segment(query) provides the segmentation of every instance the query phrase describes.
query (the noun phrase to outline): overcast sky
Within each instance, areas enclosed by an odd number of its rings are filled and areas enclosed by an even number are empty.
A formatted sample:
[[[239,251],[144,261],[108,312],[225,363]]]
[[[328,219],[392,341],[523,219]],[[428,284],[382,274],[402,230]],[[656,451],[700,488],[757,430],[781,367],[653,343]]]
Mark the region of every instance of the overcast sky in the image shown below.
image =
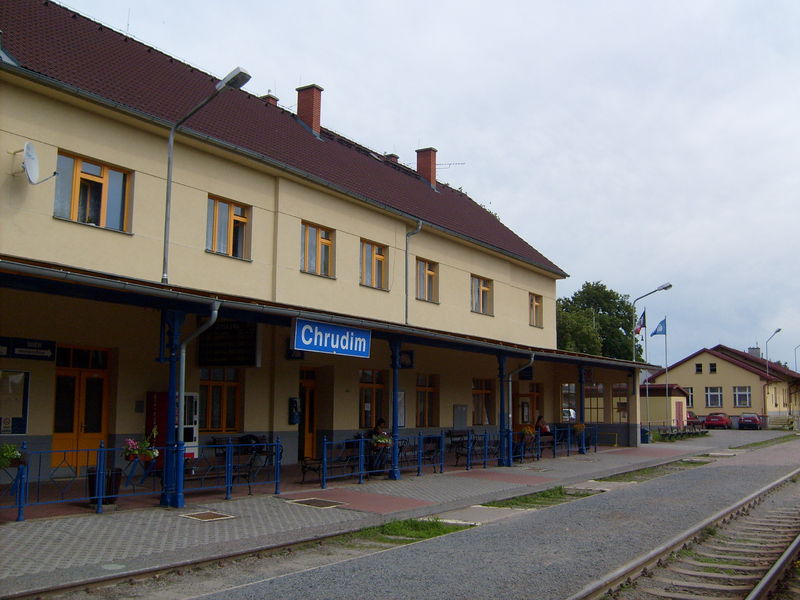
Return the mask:
[[[379,152],[395,152],[405,164],[416,166],[415,148],[437,147],[439,163],[438,179],[467,192],[571,276],[558,284],[558,297],[569,296],[586,281],[600,281],[633,299],[668,281],[675,287],[637,302],[637,313],[646,307],[649,332],[666,316],[669,364],[718,342],[740,349],[764,343],[777,327],[783,329],[769,343],[769,357],[794,366],[800,331],[797,227],[800,219],[800,3],[793,1],[537,1],[347,1],[69,0],[67,5],[220,78],[238,64],[253,75],[246,91],[279,96],[281,105],[295,111],[297,86],[315,83],[323,87],[322,124]],[[648,337],[648,359],[664,365],[664,337]]]

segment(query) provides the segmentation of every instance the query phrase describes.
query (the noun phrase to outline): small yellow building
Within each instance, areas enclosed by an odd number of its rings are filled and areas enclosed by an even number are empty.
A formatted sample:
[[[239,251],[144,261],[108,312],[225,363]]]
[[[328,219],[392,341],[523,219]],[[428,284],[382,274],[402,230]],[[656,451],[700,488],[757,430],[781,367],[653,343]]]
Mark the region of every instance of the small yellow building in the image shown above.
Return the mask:
[[[645,383],[640,388],[642,424],[650,428],[657,428],[682,427],[686,426],[687,404],[689,393],[677,384],[669,384],[667,393],[665,384]]]
[[[679,384],[688,394],[687,408],[694,411],[701,418],[713,412],[725,412],[735,421],[743,413],[754,413],[773,421],[784,421],[786,417],[797,415],[800,404],[800,374],[776,362],[769,362],[762,358],[758,348],[752,348],[745,352],[722,345],[718,345],[710,349],[699,350],[652,376],[649,381],[662,385],[667,380]]]

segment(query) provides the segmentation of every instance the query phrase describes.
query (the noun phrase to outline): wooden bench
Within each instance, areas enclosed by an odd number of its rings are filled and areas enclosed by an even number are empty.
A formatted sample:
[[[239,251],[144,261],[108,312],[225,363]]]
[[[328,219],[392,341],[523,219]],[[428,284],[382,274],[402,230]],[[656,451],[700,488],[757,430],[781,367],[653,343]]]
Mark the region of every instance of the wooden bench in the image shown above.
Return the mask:
[[[342,472],[333,476],[344,475],[348,469],[351,476],[359,466],[359,458],[358,454],[359,450],[358,440],[348,440],[343,442],[337,442],[332,445],[332,452],[327,461],[327,469],[329,474],[332,472]],[[305,479],[308,472],[316,473],[321,479],[322,463],[322,458],[304,457],[300,460],[301,474],[301,483],[305,483]]]

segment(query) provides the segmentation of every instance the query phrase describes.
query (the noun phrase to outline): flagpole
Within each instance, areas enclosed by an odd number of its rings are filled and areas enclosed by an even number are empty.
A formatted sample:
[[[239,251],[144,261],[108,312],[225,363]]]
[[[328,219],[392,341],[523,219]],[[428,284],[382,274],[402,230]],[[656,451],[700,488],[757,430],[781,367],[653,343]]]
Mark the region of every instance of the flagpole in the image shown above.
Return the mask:
[[[671,414],[671,399],[669,394],[668,381],[668,366],[667,343],[667,336],[668,338],[666,323],[666,316],[664,317],[665,329],[664,333],[665,351],[665,392],[667,403],[667,414]]]
[[[650,413],[649,409],[650,405],[649,398],[649,370],[648,373],[648,378],[645,383],[646,387],[646,414],[648,425],[649,427],[650,417]],[[644,355],[645,361],[647,364],[648,360],[647,337],[646,321],[645,319],[644,342],[644,346],[645,353]],[[642,314],[646,316],[646,306]]]

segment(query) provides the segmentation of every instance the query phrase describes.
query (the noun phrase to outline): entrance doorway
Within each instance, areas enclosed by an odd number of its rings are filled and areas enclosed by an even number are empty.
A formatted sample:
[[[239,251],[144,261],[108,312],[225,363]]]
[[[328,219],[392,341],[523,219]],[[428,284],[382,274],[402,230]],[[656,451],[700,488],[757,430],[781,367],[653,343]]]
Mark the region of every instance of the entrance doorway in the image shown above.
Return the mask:
[[[517,392],[512,402],[512,429],[516,432],[520,431],[526,426],[533,426],[541,404],[541,384],[528,381],[518,381]]]
[[[317,427],[317,390],[316,371],[312,369],[300,369],[299,392],[301,416],[300,431],[300,438],[298,446],[298,459],[317,457],[316,441]]]
[[[52,449],[52,466],[93,466],[96,461],[96,452],[76,452],[80,450],[96,450],[102,441],[106,440],[108,428],[109,378],[109,351],[105,349],[58,347],[57,360]]]

